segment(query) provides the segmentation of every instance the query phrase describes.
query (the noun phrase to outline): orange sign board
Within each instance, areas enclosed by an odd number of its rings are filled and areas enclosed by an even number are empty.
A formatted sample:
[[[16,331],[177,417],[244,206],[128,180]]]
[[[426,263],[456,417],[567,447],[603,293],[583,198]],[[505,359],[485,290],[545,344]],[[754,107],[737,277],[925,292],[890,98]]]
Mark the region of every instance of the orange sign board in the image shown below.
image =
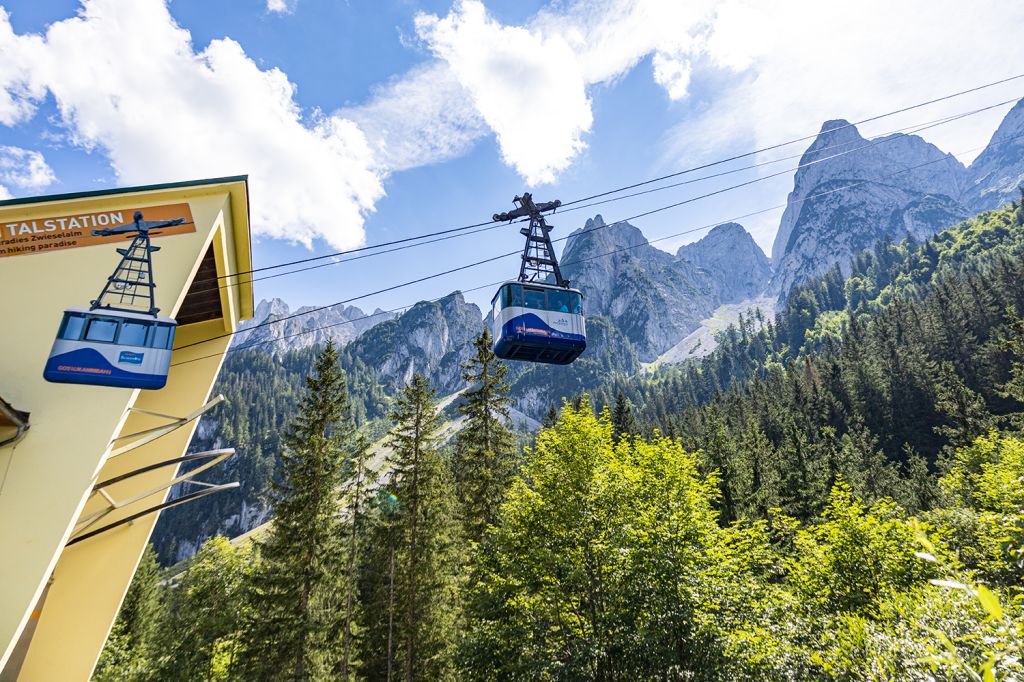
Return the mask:
[[[116,242],[121,244],[132,237],[134,233],[107,235],[94,235],[92,230],[99,230],[133,223],[135,211],[141,211],[144,220],[148,222],[171,220],[180,218],[184,219],[184,223],[154,230],[151,236],[156,237],[196,232],[189,204],[185,203],[174,204],[133,209],[123,209],[38,218],[22,221],[6,222],[0,221],[0,257],[23,255]]]

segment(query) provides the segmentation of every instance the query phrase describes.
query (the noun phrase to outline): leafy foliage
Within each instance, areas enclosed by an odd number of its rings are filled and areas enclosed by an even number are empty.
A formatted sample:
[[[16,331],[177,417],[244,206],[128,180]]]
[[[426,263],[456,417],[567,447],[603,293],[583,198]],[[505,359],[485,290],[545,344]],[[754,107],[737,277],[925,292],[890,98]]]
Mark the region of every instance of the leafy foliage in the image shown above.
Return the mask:
[[[580,367],[598,384],[596,413],[588,396],[578,395],[550,414],[519,461],[503,428],[506,376],[482,336],[465,374],[473,388],[460,408],[468,428],[446,445],[431,388],[418,374],[394,402],[389,470],[373,491],[363,478],[366,444],[355,435],[340,370],[351,360],[322,355],[304,393],[288,382],[300,415],[284,443],[275,531],[260,553],[220,539],[209,541],[181,574],[160,584],[151,557],[138,574],[97,672],[97,679],[227,679],[282,678],[396,680],[1024,680],[1024,450],[1024,322],[1024,207],[1018,204],[977,217],[922,244],[882,244],[855,259],[848,277],[837,268],[793,292],[772,322],[753,314],[720,335],[718,350],[699,361],[624,381],[613,357],[595,357]],[[528,389],[537,378],[533,369],[512,379]],[[380,410],[361,393],[354,412]],[[150,643],[174,641],[167,654]],[[538,390],[541,406],[555,397]]]

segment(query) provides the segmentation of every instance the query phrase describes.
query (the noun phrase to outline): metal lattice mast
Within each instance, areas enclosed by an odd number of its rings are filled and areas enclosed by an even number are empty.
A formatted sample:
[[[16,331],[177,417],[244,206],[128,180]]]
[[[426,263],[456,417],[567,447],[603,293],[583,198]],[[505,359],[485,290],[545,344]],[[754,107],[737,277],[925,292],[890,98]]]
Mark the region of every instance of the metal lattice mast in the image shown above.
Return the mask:
[[[141,210],[133,215],[134,222],[130,224],[92,230],[92,236],[105,236],[134,233],[131,244],[126,248],[118,248],[117,251],[122,257],[120,262],[106,282],[97,298],[91,302],[91,309],[103,309],[145,313],[156,316],[159,311],[155,304],[152,258],[151,254],[161,248],[151,245],[151,234],[157,234],[151,230],[183,223],[184,218],[162,221],[144,221]]]
[[[550,276],[559,287],[569,288],[570,283],[562,277],[556,255],[549,235],[553,227],[546,223],[542,213],[555,210],[562,204],[559,200],[537,204],[533,201],[531,193],[525,193],[513,198],[518,207],[512,211],[493,215],[494,221],[510,221],[520,217],[530,217],[529,226],[520,229],[520,233],[527,237],[523,252],[519,281],[546,281]]]

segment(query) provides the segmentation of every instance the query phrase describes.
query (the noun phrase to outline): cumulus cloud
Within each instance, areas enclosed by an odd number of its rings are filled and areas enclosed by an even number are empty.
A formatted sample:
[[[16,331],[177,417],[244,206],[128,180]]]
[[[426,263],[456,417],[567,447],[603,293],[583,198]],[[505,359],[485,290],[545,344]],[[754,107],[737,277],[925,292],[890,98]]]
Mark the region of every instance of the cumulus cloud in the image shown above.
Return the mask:
[[[502,25],[488,16],[482,2],[461,2],[444,20],[430,15],[418,15],[416,22],[417,31],[435,53],[448,64],[457,79],[468,91],[479,114],[495,133],[504,159],[532,184],[553,181],[556,173],[564,170],[585,146],[581,136],[591,128],[592,114],[575,53],[562,36]]]
[[[668,56],[664,53],[659,52],[654,55],[652,62],[654,80],[665,89],[669,97],[673,100],[683,99],[688,93],[691,76],[691,66],[688,59]]]
[[[305,120],[294,99],[294,86],[280,69],[261,70],[233,39],[213,40],[205,50],[195,52],[189,33],[174,22],[162,0],[86,0],[77,17],[53,23],[43,38],[15,36],[5,15],[0,18],[0,53],[12,49],[27,53],[27,66],[14,79],[24,84],[16,93],[25,103],[47,91],[53,94],[71,142],[86,148],[99,148],[108,156],[120,182],[135,184],[246,173],[250,174],[252,223],[255,233],[309,244],[320,237],[336,248],[347,248],[363,242],[363,219],[383,193],[380,171],[374,169],[372,150],[358,125],[344,117],[317,113]]]
[[[266,0],[267,11],[277,13],[292,13],[294,10],[296,0]]]
[[[713,83],[714,91],[702,98],[700,113],[690,115],[667,139],[665,163],[671,165],[716,153],[724,146],[770,143],[816,130],[823,120],[838,117],[863,118],[900,104],[908,104],[1007,75],[1024,56],[1024,42],[1007,40],[1006,28],[1024,23],[1024,5],[982,0],[968,9],[958,0],[896,3],[868,0],[863,3],[823,3],[807,0],[772,4],[751,0],[585,0],[554,3],[520,26],[503,25],[488,14],[480,0],[458,0],[445,18],[423,13],[417,19],[418,35],[466,89],[483,120],[496,135],[504,159],[532,183],[551,181],[583,151],[593,118],[588,92],[596,84],[612,83],[649,58],[652,78],[673,102],[686,99],[697,82]],[[926,137],[947,150],[978,144],[978,130],[992,131],[1004,110],[928,131]],[[927,119],[964,111],[969,105],[956,100],[928,109]],[[867,129],[868,134],[923,120],[920,112]],[[992,102],[1021,92],[1016,85],[992,92]]]
[[[488,15],[480,0],[459,0],[445,18],[420,13],[416,21],[417,34],[454,75],[469,94],[481,117],[495,134],[504,160],[533,184],[552,182],[586,147],[585,136],[594,121],[588,87],[620,78],[648,55],[654,54],[654,77],[672,99],[681,99],[687,95],[691,69],[689,57],[700,45],[701,37],[689,31],[708,15],[709,3],[654,0],[592,0],[572,3],[560,11],[542,11],[525,26],[503,25]]]
[[[706,73],[717,69],[736,76],[719,83],[703,114],[682,122],[671,137],[669,161],[678,161],[699,141],[709,150],[736,143],[761,146],[816,131],[824,120],[839,118],[855,120],[1009,76],[1024,58],[1024,43],[1006,39],[1008,28],[1024,24],[1024,4],[981,0],[968,7],[958,0],[894,3],[876,0],[854,3],[823,3],[812,0],[766,3],[755,0],[725,0],[715,6],[708,22],[698,29],[701,37],[694,53]],[[1020,95],[1023,86],[1018,82],[865,126],[864,134],[878,134],[898,127],[953,114]],[[956,152],[983,144],[1006,112],[1006,108],[928,130],[921,135],[945,150]]]
[[[19,36],[14,33],[6,10],[0,5],[0,124],[10,126],[30,118],[35,110],[35,102],[45,94],[45,90],[29,76],[32,54],[37,51],[41,40],[36,36]]]
[[[501,24],[479,0],[456,0],[447,15],[421,13],[415,16],[416,37],[431,58],[372,91],[364,103],[332,113],[303,113],[295,103],[294,86],[280,69],[260,69],[234,41],[222,38],[197,51],[188,32],[175,24],[163,0],[85,0],[77,17],[52,24],[44,35],[17,35],[0,7],[0,124],[13,125],[33,116],[37,103],[50,92],[57,103],[68,141],[107,154],[120,181],[127,184],[249,172],[252,190],[254,232],[309,244],[319,237],[342,249],[362,241],[364,219],[383,195],[382,181],[389,173],[461,156],[483,137],[494,134],[504,160],[531,184],[552,182],[585,151],[594,116],[590,97],[596,86],[611,84],[642,64],[665,93],[665,104],[700,94],[699,106],[676,108],[684,118],[666,134],[663,163],[673,169],[734,149],[748,149],[816,131],[824,119],[857,119],[1007,75],[1024,57],[1024,43],[1007,38],[1007,28],[1024,23],[1024,4],[981,0],[965,10],[962,1],[823,3],[806,0],[772,3],[746,0],[557,0],[520,25]],[[982,144],[1003,110],[926,131],[926,138],[951,152]],[[868,135],[1021,94],[1019,83],[866,127]],[[265,0],[268,12],[294,11],[295,0]]]
[[[13,186],[23,190],[38,190],[47,186],[56,180],[55,174],[41,153],[17,147],[0,145],[0,183],[7,187]]]
[[[467,91],[447,66],[439,62],[432,62],[419,67],[375,90],[365,104],[338,112],[340,116],[353,120],[365,134],[373,151],[377,168],[395,171],[436,163],[463,155],[470,150],[474,143],[488,133],[488,127],[474,106]]]

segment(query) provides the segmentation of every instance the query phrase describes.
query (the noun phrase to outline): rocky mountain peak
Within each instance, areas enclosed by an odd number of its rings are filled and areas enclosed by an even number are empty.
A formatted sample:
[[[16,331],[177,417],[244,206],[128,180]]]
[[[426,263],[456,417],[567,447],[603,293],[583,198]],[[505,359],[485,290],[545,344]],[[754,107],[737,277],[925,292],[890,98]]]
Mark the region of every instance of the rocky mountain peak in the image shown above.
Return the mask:
[[[962,200],[973,212],[994,209],[1019,197],[1018,187],[1024,183],[1024,99],[1021,99],[1006,115],[986,147],[971,165],[968,171],[969,178]]]
[[[717,225],[710,230],[707,234],[697,241],[683,246],[678,250],[677,255],[682,256],[684,251],[700,244],[708,245],[709,244],[735,240],[742,242],[748,241],[753,243],[753,239],[741,224],[732,222]]]
[[[626,222],[606,225],[600,216],[595,216],[570,235],[561,259],[563,275],[584,292],[586,314],[608,316],[618,331],[635,346],[638,356],[645,361],[652,360],[693,330],[721,304],[735,302],[762,291],[770,273],[767,258],[740,225],[722,225],[687,251],[687,255],[674,256],[651,245],[638,228]]]
[[[399,316],[372,328],[353,343],[353,354],[358,355],[370,366],[376,368],[380,380],[396,389],[405,385],[411,380],[414,373],[419,372],[430,378],[435,386],[443,392],[450,392],[462,386],[460,364],[466,360],[472,349],[470,343],[482,330],[482,314],[478,306],[466,302],[462,293],[457,291],[435,301],[421,301]]]
[[[276,297],[270,300],[262,299],[256,307],[254,311],[253,319],[249,324],[258,324],[264,321],[271,316],[284,316],[289,314],[290,309],[287,303],[281,299]]]
[[[270,300],[262,299],[255,309],[253,319],[241,323],[232,343],[234,347],[255,344],[266,346],[268,352],[278,354],[310,346],[324,344],[329,339],[341,346],[348,344],[370,328],[393,317],[393,314],[378,309],[371,315],[367,315],[358,307],[341,305],[322,308],[315,306],[303,306],[292,312],[289,305],[279,297]]]
[[[640,229],[627,222],[619,222],[607,225],[599,213],[594,218],[588,219],[583,227],[572,232],[567,239],[562,261],[567,261],[577,258],[595,256],[617,249],[629,249],[625,253],[630,257],[644,258],[654,255],[650,252],[664,253],[648,245],[647,241]]]
[[[770,261],[743,226],[737,223],[726,223],[717,226],[697,242],[681,246],[676,255],[690,262],[709,273],[722,290],[724,300],[739,300],[759,295],[767,285],[772,273]]]
[[[832,119],[823,123],[817,136],[805,154],[819,153],[825,148],[840,144],[861,143],[867,141],[861,135],[858,129],[846,119]]]
[[[775,293],[786,293],[790,287],[839,263],[845,269],[854,255],[885,237],[898,241],[910,236],[920,240],[963,219],[968,211],[957,201],[967,184],[967,170],[959,161],[916,135],[902,133],[866,140],[855,127],[842,118],[824,122],[820,133],[802,156],[772,250],[772,260],[776,267],[771,286]]]
[[[614,295],[613,287],[617,281],[639,271],[662,268],[674,260],[671,255],[650,245],[640,230],[627,222],[622,222],[606,225],[600,215],[587,221],[584,227],[573,232],[568,237],[564,251],[560,259],[563,275],[571,281],[573,286],[585,291],[588,311],[601,312],[609,311]]]

